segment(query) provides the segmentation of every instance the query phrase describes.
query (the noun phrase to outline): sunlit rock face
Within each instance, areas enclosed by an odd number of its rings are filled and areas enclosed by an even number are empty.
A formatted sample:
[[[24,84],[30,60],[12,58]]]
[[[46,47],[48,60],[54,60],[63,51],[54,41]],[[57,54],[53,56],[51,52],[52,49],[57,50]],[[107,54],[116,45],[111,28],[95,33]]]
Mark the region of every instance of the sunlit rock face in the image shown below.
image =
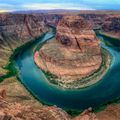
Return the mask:
[[[11,39],[16,41],[19,40],[24,41],[37,38],[38,37],[42,34],[47,31],[47,27],[45,25],[44,20],[44,16],[40,14],[41,15],[37,14],[0,14],[0,40],[4,40],[3,41]]]
[[[59,42],[67,47],[70,47],[74,49],[79,49],[84,52],[85,51],[90,48],[97,48],[98,50],[99,46],[99,40],[97,39],[95,34],[93,30],[92,29],[92,25],[83,19],[82,17],[78,16],[65,16],[59,23],[57,27],[57,31],[56,38]],[[99,51],[100,53],[100,48]]]
[[[120,15],[119,15],[115,14],[117,15],[112,15],[106,16],[106,17],[102,26],[103,33],[104,32],[105,32],[109,34],[110,35],[114,35],[112,36],[120,38]]]
[[[38,66],[44,70],[47,71],[51,72],[51,73],[56,75],[60,78],[63,78],[59,80],[61,81],[62,79],[67,80],[80,80],[80,79],[89,75],[96,71],[100,66],[102,61],[100,45],[100,41],[97,39],[95,34],[93,30],[92,29],[91,24],[90,24],[83,19],[82,17],[76,16],[64,16],[60,22],[59,21],[57,28],[55,40],[47,42],[40,50],[38,54],[38,52],[36,52],[35,57],[35,61]],[[40,56],[44,59],[44,63],[43,64],[40,58],[39,60],[39,56]]]

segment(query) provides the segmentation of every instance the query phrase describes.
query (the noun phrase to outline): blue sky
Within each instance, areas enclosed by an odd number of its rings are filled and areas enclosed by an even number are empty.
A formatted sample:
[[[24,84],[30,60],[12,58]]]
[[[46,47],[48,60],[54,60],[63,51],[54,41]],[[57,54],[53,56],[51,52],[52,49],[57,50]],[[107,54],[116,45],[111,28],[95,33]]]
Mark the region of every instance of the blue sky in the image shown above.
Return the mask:
[[[86,10],[120,10],[120,0],[0,0],[0,8],[1,12],[3,10],[10,11],[14,11],[19,10],[17,11],[24,10],[32,10],[49,9],[69,9]]]

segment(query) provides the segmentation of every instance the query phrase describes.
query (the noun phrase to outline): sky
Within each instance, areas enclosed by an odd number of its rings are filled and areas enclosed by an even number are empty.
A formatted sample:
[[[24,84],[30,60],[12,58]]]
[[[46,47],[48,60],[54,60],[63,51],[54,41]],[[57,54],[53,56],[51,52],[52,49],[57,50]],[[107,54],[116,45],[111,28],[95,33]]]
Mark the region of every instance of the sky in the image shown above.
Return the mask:
[[[57,9],[64,9],[81,10],[120,10],[120,0],[0,0],[0,12],[13,11],[31,10],[40,10]]]

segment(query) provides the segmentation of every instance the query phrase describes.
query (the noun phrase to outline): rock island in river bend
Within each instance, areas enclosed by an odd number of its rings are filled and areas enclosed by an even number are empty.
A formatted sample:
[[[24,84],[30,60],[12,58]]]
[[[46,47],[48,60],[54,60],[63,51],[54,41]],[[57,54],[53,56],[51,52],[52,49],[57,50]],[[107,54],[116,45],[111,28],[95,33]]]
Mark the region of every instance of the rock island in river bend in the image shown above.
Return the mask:
[[[40,49],[40,50],[36,52],[34,57],[35,61],[35,62],[44,72],[50,81],[51,82],[60,86],[64,88],[80,88],[85,87],[91,85],[95,83],[101,79],[108,69],[110,64],[110,56],[108,52],[100,47],[100,41],[96,36],[95,32],[93,31],[92,26],[89,22],[84,20],[85,19],[79,16],[64,16],[60,21],[57,26],[56,31],[56,35],[54,39],[54,40],[49,41],[44,45]]]

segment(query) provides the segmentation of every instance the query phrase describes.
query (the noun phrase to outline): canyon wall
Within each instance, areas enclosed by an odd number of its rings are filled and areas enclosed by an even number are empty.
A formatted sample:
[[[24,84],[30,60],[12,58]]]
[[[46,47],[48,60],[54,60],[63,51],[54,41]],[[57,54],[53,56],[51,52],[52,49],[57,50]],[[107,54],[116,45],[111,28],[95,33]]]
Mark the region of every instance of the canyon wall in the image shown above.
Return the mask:
[[[111,15],[106,17],[104,22],[102,26],[102,28],[103,32],[104,32],[111,36],[111,35],[115,37],[120,38],[120,15]]]
[[[34,15],[20,14],[0,14],[0,41],[2,41],[10,39],[18,41],[20,40],[23,41],[37,38],[38,37],[43,33],[47,31],[47,26],[46,28],[44,21],[44,17],[41,15],[39,15],[35,14],[37,15],[32,14]]]
[[[34,40],[40,36],[44,33],[48,31],[48,27],[47,29],[44,19],[45,21],[45,17],[43,15],[39,14],[17,14],[8,13],[4,14],[0,14],[0,76],[2,76],[9,72],[5,69],[4,68],[7,64],[9,62],[9,58],[13,52],[16,48],[31,40]]]
[[[97,13],[93,13],[95,12],[86,14],[85,13],[81,14],[78,14],[83,17],[92,24],[93,28],[101,28],[102,31],[109,36],[114,36],[112,37],[120,38],[120,17],[119,12],[114,13],[114,12],[111,11],[110,13],[108,12],[104,12],[103,14],[103,12],[99,14]]]

